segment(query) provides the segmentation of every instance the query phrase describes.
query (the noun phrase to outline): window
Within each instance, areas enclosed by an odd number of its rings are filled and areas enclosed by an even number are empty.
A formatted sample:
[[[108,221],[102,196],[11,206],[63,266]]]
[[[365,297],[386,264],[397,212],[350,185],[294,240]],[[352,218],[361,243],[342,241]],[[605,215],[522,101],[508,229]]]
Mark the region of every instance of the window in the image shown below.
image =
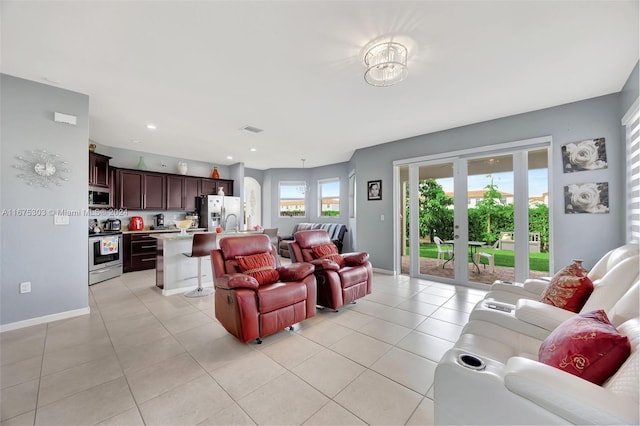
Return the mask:
[[[636,243],[640,241],[640,113],[639,100],[636,100],[632,106],[622,119],[622,123],[626,129],[626,150],[627,166],[626,170],[627,182],[626,196],[627,201],[626,212],[626,238],[628,243]]]
[[[340,216],[340,183],[339,178],[331,178],[318,181],[319,207],[319,216],[323,217]]]
[[[287,182],[279,182],[279,199],[280,217],[306,217],[306,210],[305,206],[307,187],[305,181],[291,181]]]

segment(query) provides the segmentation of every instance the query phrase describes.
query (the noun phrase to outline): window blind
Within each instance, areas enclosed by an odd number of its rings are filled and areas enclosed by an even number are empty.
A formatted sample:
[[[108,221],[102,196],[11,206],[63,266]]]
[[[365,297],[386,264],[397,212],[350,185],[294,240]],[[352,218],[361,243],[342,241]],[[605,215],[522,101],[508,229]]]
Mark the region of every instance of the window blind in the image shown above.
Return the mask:
[[[626,169],[627,194],[626,217],[626,238],[628,243],[640,243],[640,114],[639,99],[637,99],[622,119],[622,123],[626,129],[626,156],[627,160]]]

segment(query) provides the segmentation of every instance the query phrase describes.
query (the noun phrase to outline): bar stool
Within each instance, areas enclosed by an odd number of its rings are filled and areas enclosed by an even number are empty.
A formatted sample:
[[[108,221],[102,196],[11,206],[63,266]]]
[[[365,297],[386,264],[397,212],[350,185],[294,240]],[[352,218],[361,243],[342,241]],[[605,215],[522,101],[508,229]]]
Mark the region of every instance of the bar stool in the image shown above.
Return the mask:
[[[210,256],[212,250],[216,249],[216,233],[197,233],[193,235],[192,249],[192,253],[182,253],[186,256],[192,258],[197,257],[198,261],[198,287],[195,289],[184,293],[184,296],[189,297],[199,297],[211,295],[214,291],[213,288],[203,288],[202,283],[201,264],[202,258]]]

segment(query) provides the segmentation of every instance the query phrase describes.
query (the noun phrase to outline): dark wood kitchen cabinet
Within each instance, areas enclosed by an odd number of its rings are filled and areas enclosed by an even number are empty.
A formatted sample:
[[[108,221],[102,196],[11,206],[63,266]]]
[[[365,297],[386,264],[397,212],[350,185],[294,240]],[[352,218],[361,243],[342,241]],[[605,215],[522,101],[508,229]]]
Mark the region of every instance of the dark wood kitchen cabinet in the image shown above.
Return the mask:
[[[156,268],[156,256],[157,240],[151,237],[149,233],[138,233],[134,234],[123,234],[123,246],[124,251],[123,256],[123,272],[130,272]]]
[[[195,199],[200,195],[201,185],[201,179],[199,178],[171,175],[167,175],[167,210],[177,210],[192,211],[196,209],[196,203]]]
[[[139,171],[123,169],[119,169],[117,173],[117,179],[118,207],[123,209],[140,210],[166,210],[166,175],[161,173]]]
[[[213,179],[201,178],[201,195],[206,195],[217,194],[221,187],[224,191],[225,195],[229,196],[233,196],[233,180],[219,179]]]
[[[109,160],[112,158],[107,156],[93,152],[89,152],[89,185],[108,188],[109,186]]]

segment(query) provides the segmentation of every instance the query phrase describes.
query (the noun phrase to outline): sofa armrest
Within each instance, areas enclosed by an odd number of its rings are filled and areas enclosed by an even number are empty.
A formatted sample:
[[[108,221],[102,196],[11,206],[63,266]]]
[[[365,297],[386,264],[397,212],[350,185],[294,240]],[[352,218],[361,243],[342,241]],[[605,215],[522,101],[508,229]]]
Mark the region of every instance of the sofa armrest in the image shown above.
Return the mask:
[[[349,266],[356,266],[361,265],[367,262],[369,258],[369,254],[365,252],[354,252],[352,253],[347,253],[342,255],[343,259],[345,260],[345,264]]]
[[[238,273],[234,274],[227,274],[222,276],[215,279],[215,288],[229,289],[240,288],[257,289],[259,285],[256,279],[248,275]]]
[[[548,286],[551,281],[543,278],[539,279],[529,279],[525,280],[524,285],[523,284],[524,289],[530,292],[539,294],[541,296]]]
[[[532,324],[550,331],[554,330],[559,325],[564,321],[576,315],[575,313],[550,305],[537,301],[525,299],[520,299],[517,303],[515,311],[515,316],[518,320]]]
[[[614,393],[602,387],[578,377],[542,363],[530,359],[519,357],[511,357],[505,367],[505,386],[512,392],[567,420],[574,424],[638,424],[638,404],[630,398]]]
[[[310,263],[293,263],[291,264],[283,265],[277,269],[279,273],[280,280],[286,282],[295,281],[299,281],[303,279],[307,276],[313,274],[315,267]]]

